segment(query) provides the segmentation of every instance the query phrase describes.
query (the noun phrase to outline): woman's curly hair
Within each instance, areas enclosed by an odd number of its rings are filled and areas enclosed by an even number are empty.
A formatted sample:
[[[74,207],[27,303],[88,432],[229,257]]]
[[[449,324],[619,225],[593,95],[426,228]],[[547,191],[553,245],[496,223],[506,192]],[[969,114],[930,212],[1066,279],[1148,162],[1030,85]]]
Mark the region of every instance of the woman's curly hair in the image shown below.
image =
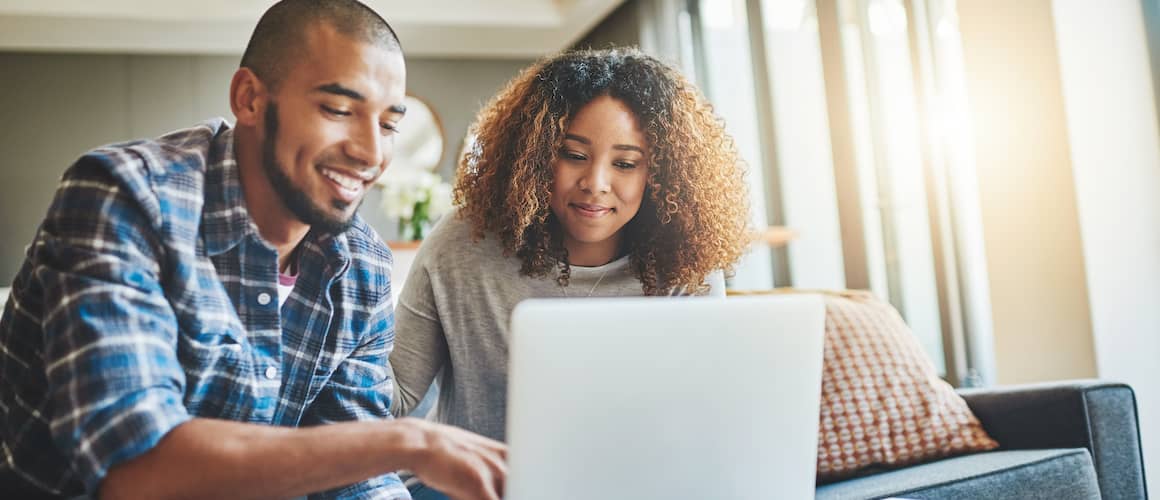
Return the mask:
[[[707,289],[706,277],[715,270],[731,271],[751,242],[745,168],[723,123],[697,89],[674,69],[634,49],[571,51],[536,63],[514,78],[480,113],[469,132],[477,137],[461,159],[453,194],[460,216],[468,219],[475,242],[491,232],[500,238],[505,255],[515,255],[522,260],[522,274],[539,277],[558,267],[558,280],[566,286],[570,273],[560,225],[550,208],[553,163],[562,147],[567,126],[578,110],[597,97],[606,95],[623,102],[634,112],[648,143],[650,167],[641,209],[625,227],[624,248],[647,296]]]

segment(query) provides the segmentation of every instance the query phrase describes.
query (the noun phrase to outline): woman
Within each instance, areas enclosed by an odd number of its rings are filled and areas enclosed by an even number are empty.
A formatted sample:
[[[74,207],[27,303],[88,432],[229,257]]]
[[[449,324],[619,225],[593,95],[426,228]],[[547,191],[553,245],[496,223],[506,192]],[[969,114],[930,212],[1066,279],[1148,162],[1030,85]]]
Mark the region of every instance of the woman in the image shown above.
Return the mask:
[[[396,342],[391,361],[396,377],[396,414],[408,414],[419,403],[438,373],[442,372],[437,419],[500,440],[504,439],[508,324],[513,306],[526,298],[664,295],[724,295],[724,275],[744,253],[749,242],[747,191],[743,168],[730,137],[699,92],[675,70],[634,49],[570,52],[540,62],[521,73],[484,108],[471,130],[478,137],[461,161],[454,192],[458,211],[442,221],[425,240],[408,277],[396,311]]]

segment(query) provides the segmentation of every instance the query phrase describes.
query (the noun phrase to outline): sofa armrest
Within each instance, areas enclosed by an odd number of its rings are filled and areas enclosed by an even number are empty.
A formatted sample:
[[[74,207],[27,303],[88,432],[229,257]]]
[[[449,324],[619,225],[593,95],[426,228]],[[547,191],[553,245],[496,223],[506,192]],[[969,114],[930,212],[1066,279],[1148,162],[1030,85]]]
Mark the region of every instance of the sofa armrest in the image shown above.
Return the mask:
[[[1001,449],[1086,448],[1091,454],[1103,498],[1146,498],[1143,462],[1135,397],[1131,387],[1125,384],[1096,380],[1076,380],[1040,384],[982,389],[964,389],[959,391],[990,436],[1000,443]]]

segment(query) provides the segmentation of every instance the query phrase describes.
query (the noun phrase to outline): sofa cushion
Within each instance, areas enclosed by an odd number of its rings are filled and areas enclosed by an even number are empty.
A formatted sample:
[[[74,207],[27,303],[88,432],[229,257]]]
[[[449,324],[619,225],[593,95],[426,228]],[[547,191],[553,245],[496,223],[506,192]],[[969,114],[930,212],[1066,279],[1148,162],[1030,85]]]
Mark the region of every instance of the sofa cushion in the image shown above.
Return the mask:
[[[1060,449],[996,451],[952,458],[858,478],[819,487],[816,491],[816,500],[847,500],[895,497],[914,499],[1042,498],[1057,500],[1100,499],[1100,492],[1095,472],[1089,453],[1083,448]]]

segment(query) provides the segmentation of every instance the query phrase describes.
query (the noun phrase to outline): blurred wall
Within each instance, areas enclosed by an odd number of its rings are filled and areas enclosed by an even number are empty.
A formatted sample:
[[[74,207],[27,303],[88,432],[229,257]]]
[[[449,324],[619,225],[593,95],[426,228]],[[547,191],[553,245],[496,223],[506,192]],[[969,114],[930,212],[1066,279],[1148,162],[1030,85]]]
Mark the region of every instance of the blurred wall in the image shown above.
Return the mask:
[[[976,141],[984,234],[991,284],[998,383],[1014,383],[1090,377],[1130,383],[1136,394],[1145,464],[1160,461],[1160,309],[1160,173],[1160,135],[1145,13],[1139,0],[1091,2],[1087,0],[976,0],[958,3]],[[1148,479],[1154,491],[1158,475],[1152,466]]]
[[[233,121],[228,105],[228,84],[239,58],[226,56],[170,56],[0,53],[0,150],[5,153],[0,165],[0,270],[0,286],[9,286],[23,259],[24,252],[46,210],[60,175],[83,152],[101,144],[152,136],[194,124],[208,117],[221,116]],[[531,60],[495,60],[409,59],[408,64],[408,91],[430,103],[443,122],[446,148],[440,171],[449,178],[466,129],[479,107]],[[378,212],[378,191],[370,192],[362,213],[388,240],[394,233],[394,224],[385,222]]]
[[[1096,3],[1085,0],[1054,0],[1054,12],[1065,103],[1088,284],[1098,376],[1131,384],[1137,397],[1145,459],[1151,473],[1147,481],[1155,492],[1160,476],[1160,404],[1160,246],[1160,136],[1143,11],[1138,0],[1120,0]]]
[[[640,17],[640,0],[628,0],[611,13],[606,19],[602,21],[572,47],[580,49],[588,48],[597,49],[628,46],[640,46],[642,38],[642,21]]]
[[[1016,383],[1097,376],[1086,274],[1079,222],[1073,165],[1069,143],[1051,0],[975,0],[958,3],[970,105],[973,114],[979,193],[992,304],[997,382]]]

